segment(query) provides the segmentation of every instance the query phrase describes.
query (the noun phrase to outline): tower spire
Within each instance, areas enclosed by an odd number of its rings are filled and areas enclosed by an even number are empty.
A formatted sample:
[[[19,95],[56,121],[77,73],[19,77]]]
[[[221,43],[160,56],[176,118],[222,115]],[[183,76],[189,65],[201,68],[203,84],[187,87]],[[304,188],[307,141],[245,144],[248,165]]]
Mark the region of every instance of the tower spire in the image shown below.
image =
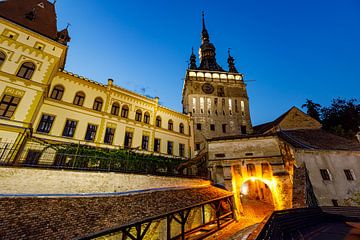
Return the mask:
[[[192,47],[192,52],[190,58],[190,59],[189,69],[197,69],[196,61],[196,57],[194,53],[194,49]]]
[[[202,41],[202,46],[201,44],[199,52],[200,58],[200,65],[198,69],[200,70],[221,71],[225,71],[217,64],[216,59],[216,51],[215,47],[210,41],[208,32],[206,28],[205,21],[205,15],[203,11],[202,14],[202,33],[201,37]]]
[[[229,72],[234,73],[238,73],[238,72],[235,66],[234,59],[231,55],[230,50],[230,48],[228,48],[228,62]]]
[[[209,36],[208,32],[206,28],[205,21],[205,15],[203,10],[202,12],[202,43],[207,42],[209,42]]]

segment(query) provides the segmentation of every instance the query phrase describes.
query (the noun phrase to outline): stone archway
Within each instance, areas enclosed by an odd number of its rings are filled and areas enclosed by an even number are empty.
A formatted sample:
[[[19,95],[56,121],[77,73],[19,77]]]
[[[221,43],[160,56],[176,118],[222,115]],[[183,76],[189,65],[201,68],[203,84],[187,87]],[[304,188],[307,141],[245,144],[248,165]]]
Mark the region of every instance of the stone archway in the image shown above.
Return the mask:
[[[255,222],[259,222],[261,221],[275,210],[277,205],[275,197],[276,197],[272,191],[270,184],[260,179],[253,178],[246,180],[242,183],[240,190],[240,202],[242,206],[242,212],[244,216],[248,219],[250,219]]]

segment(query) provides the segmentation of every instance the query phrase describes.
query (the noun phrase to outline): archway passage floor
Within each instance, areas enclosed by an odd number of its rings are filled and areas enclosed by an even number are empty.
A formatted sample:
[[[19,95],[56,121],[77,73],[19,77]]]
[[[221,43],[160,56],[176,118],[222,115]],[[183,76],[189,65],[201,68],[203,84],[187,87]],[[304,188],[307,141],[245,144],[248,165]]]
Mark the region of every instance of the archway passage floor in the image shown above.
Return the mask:
[[[274,210],[274,206],[266,202],[261,201],[257,200],[253,200],[245,198],[242,198],[241,202],[242,202],[244,214],[245,218],[250,220],[254,223],[256,223],[260,222],[267,216],[271,214]]]

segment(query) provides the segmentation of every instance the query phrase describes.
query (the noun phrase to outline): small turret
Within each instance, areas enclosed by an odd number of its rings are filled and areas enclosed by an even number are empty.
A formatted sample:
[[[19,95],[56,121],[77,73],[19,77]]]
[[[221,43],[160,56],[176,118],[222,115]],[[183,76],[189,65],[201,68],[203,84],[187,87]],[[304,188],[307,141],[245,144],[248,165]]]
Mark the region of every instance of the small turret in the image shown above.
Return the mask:
[[[57,33],[57,41],[62,44],[67,45],[67,44],[71,39],[69,35],[68,29],[69,25],[68,23],[68,26],[64,29]]]
[[[190,58],[189,69],[197,69],[196,61],[196,57],[194,53],[193,49],[192,47],[192,52]]]
[[[231,55],[230,52],[230,47],[228,50],[228,62],[229,72],[232,73],[238,73],[238,72],[235,66],[234,59]]]

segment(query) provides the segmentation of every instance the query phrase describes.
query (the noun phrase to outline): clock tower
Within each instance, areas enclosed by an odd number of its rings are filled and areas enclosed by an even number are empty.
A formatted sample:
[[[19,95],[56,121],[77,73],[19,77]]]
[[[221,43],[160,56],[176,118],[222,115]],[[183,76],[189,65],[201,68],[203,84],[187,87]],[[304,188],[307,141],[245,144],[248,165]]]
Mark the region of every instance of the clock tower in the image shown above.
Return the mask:
[[[202,43],[199,49],[200,66],[196,64],[196,57],[193,51],[192,51],[188,68],[186,72],[182,96],[183,112],[191,115],[193,122],[195,145],[195,151],[201,151],[205,146],[206,140],[223,136],[237,136],[252,133],[252,128],[249,109],[249,101],[244,80],[244,75],[238,72],[234,63],[234,59],[228,50],[228,71],[224,70],[216,61],[216,51],[215,47],[210,41],[209,35],[205,25],[204,13],[202,19],[202,36],[201,34]]]

